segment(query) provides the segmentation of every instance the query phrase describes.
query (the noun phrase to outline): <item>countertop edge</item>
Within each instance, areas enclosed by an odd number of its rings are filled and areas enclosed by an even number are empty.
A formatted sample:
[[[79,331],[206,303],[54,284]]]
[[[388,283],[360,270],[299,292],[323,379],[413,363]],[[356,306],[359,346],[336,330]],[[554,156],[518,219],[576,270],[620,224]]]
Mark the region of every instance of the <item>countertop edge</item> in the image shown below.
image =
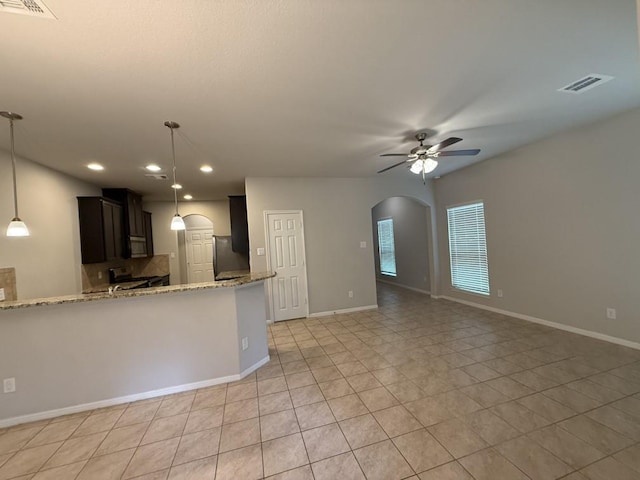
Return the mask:
[[[54,305],[72,303],[79,303],[100,300],[106,300],[173,293],[189,291],[222,288],[236,287],[258,282],[274,277],[277,274],[270,272],[259,272],[232,279],[227,280],[190,284],[186,284],[165,286],[150,288],[126,290],[120,290],[112,294],[105,292],[86,294],[81,294],[23,300],[0,302],[0,310],[7,310],[50,305]]]

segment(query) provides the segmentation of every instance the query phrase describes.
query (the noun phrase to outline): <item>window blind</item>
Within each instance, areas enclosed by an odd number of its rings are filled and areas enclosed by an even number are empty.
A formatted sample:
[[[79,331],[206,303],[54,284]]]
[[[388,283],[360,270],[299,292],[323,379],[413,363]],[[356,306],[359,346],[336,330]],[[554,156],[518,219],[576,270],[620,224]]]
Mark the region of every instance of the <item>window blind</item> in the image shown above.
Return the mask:
[[[484,295],[490,295],[484,211],[483,202],[447,208],[451,278],[452,286],[461,290]]]
[[[380,268],[381,274],[392,276],[396,276],[396,272],[395,249],[394,242],[393,219],[385,219],[377,221],[378,233],[378,246],[380,262]]]

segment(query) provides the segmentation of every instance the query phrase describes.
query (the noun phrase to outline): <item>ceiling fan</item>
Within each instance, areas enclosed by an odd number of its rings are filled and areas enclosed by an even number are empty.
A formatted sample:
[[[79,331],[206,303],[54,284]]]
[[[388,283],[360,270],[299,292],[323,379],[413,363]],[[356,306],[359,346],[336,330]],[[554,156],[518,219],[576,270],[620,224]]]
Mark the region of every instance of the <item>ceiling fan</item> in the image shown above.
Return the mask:
[[[427,136],[426,132],[415,134],[415,138],[419,141],[419,146],[415,147],[408,153],[400,154],[392,153],[379,155],[382,157],[392,157],[394,156],[407,157],[406,159],[383,169],[376,173],[382,173],[396,167],[408,163],[412,164],[410,169],[412,173],[418,174],[422,174],[423,182],[425,179],[425,175],[434,170],[438,164],[436,158],[450,156],[468,156],[477,155],[481,149],[454,150],[450,151],[442,151],[443,149],[462,141],[462,138],[455,137],[451,137],[435,145],[424,145],[423,143]]]

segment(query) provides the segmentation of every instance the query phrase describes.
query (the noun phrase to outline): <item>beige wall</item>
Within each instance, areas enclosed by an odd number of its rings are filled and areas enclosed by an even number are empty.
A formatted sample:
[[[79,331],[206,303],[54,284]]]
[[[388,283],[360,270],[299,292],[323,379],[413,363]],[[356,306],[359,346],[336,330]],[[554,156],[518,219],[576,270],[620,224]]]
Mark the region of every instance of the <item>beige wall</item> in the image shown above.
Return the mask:
[[[640,129],[640,108],[610,119],[547,139],[446,176],[436,182],[442,293],[456,298],[633,341],[640,342],[640,256],[637,251],[640,240],[640,163],[638,151],[638,133]],[[455,291],[450,286],[446,214],[446,206],[482,199],[485,205],[491,296],[487,298]],[[607,320],[606,307],[617,308],[617,320]],[[497,289],[504,290],[504,298],[497,298]]]
[[[151,212],[154,244],[154,250],[156,254],[174,254],[170,260],[171,284],[179,284],[187,282],[185,271],[181,271],[178,238],[178,234],[169,228],[171,220],[175,213],[174,202],[144,202],[144,210]],[[214,235],[230,235],[229,203],[226,199],[222,201],[190,202],[179,202],[179,212],[183,217],[193,214],[201,215],[210,219],[213,224]]]
[[[0,427],[127,401],[235,380],[269,359],[265,314],[263,281],[241,286],[167,293],[134,297],[112,298],[85,302],[2,310],[0,314],[0,378],[16,378],[16,393],[3,396],[0,402]],[[249,347],[243,351],[240,344],[243,337],[248,337]]]
[[[385,198],[402,195],[411,196],[428,205],[435,204],[430,183],[425,186],[414,175],[406,176],[381,176],[369,178],[247,178],[246,187],[252,272],[267,270],[267,256],[257,256],[256,248],[266,248],[264,220],[264,210],[303,210],[310,314],[376,305],[376,295],[372,229],[371,224],[371,208]],[[360,241],[365,241],[367,245],[365,249],[360,248]],[[354,298],[348,298],[348,290],[354,291]],[[435,261],[430,268],[437,267]]]
[[[372,222],[375,265],[377,278],[381,280],[425,292],[429,292],[430,288],[429,276],[428,233],[427,219],[430,214],[429,208],[413,199],[406,197],[391,197],[376,205],[372,210]],[[381,275],[378,248],[377,225],[378,220],[391,218],[393,221],[396,270],[397,276]]]
[[[17,170],[19,213],[29,228],[31,236],[26,238],[6,238],[5,230],[13,215],[13,193],[10,154],[0,151],[0,267],[16,267],[18,298],[23,299],[81,293],[81,261],[77,196],[92,196],[102,194],[99,188],[21,158],[17,158]]]

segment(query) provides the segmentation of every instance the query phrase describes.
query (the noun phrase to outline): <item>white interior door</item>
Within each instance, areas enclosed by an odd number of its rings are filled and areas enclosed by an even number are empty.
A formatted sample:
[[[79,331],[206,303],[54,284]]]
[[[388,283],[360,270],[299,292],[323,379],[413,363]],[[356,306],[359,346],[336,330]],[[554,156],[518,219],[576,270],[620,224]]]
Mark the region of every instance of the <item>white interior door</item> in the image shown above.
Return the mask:
[[[277,274],[270,281],[270,292],[273,320],[278,321],[304,317],[308,315],[306,262],[305,261],[302,211],[293,212],[265,212],[265,219],[267,227],[269,258],[269,268]]]
[[[185,231],[186,237],[187,269],[188,283],[196,283],[214,281],[213,268],[213,229],[209,228],[192,228]]]

